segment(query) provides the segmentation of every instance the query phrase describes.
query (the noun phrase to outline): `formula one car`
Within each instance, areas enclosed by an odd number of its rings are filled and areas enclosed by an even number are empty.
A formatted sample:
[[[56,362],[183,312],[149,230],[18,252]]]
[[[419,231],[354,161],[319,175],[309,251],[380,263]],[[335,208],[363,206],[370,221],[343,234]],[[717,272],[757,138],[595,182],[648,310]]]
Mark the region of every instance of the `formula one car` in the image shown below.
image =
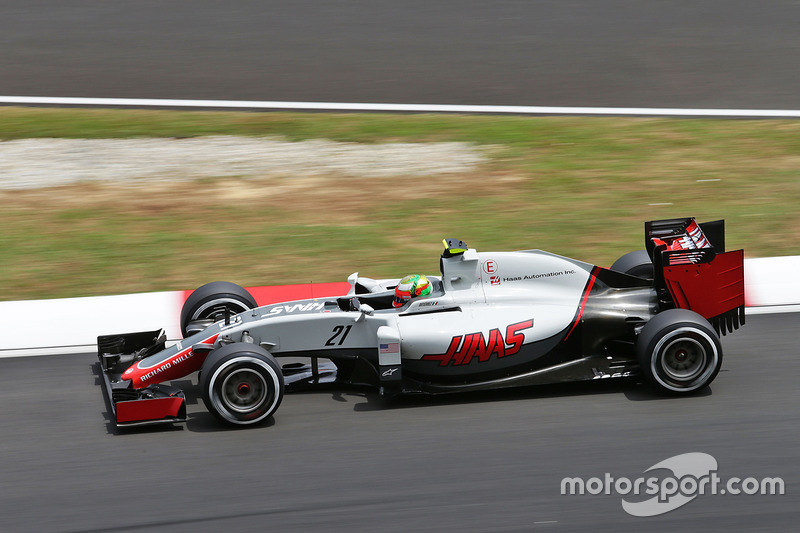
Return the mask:
[[[692,218],[646,222],[645,249],[627,254],[608,269],[538,250],[480,253],[456,239],[447,240],[440,261],[440,275],[427,276],[423,296],[398,300],[399,280],[377,280],[351,275],[349,293],[336,297],[295,301],[258,307],[252,295],[234,283],[216,282],[202,286],[187,298],[180,317],[184,338],[168,348],[163,330],[98,337],[98,353],[110,408],[118,426],[185,421],[186,412],[183,392],[165,383],[200,370],[199,386],[206,408],[224,423],[241,426],[256,424],[275,414],[286,391],[323,383],[371,385],[383,396],[417,393],[434,394],[641,375],[655,389],[677,394],[692,393],[710,384],[720,370],[723,355],[719,337],[744,324],[743,250],[725,252],[724,221],[699,224]]]

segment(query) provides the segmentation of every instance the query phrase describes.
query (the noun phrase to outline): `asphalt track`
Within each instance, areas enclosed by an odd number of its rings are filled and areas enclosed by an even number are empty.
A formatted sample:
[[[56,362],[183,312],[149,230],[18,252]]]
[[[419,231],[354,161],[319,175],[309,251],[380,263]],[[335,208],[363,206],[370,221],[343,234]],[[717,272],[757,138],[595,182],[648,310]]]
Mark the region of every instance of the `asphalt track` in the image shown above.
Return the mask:
[[[752,315],[743,329],[724,339],[724,369],[704,395],[686,398],[661,397],[634,383],[620,381],[534,388],[442,398],[416,398],[385,406],[368,391],[325,391],[288,395],[270,425],[246,430],[221,429],[202,406],[191,383],[181,382],[189,396],[189,423],[172,429],[119,432],[110,425],[92,354],[0,360],[3,404],[0,447],[0,530],[5,532],[186,531],[460,531],[794,531],[800,515],[799,387],[800,363],[794,338],[800,314]],[[720,477],[783,477],[787,489],[783,496],[705,495],[666,515],[636,519],[623,512],[620,495],[561,496],[560,483],[565,476],[636,478],[657,462],[686,452],[705,452],[717,458]]]
[[[800,109],[800,39],[800,4],[791,0],[675,0],[668,2],[621,0],[454,1],[384,0],[230,0],[138,0],[134,2],[99,0],[0,0],[0,95],[296,101],[512,105],[776,109]]]

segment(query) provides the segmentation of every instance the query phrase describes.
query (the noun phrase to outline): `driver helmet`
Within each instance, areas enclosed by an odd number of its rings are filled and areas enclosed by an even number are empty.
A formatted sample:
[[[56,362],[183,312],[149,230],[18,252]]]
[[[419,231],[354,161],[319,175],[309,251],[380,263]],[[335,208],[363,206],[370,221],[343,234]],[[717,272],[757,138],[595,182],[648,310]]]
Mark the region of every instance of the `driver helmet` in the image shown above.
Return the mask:
[[[425,275],[418,275],[414,274],[402,278],[396,287],[393,302],[394,308],[399,308],[403,306],[414,298],[428,296],[432,290],[432,286],[428,279]]]

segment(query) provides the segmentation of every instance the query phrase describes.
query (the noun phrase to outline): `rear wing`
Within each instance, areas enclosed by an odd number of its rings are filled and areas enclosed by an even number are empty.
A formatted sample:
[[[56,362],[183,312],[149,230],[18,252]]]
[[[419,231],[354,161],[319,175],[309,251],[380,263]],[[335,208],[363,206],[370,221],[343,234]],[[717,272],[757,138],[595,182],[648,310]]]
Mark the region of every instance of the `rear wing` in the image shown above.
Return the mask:
[[[718,332],[723,335],[736,329],[745,322],[744,309],[744,250],[725,252],[724,220],[698,224],[693,217],[645,222],[645,245],[654,267],[654,283],[663,307],[675,307],[692,310],[709,320]]]

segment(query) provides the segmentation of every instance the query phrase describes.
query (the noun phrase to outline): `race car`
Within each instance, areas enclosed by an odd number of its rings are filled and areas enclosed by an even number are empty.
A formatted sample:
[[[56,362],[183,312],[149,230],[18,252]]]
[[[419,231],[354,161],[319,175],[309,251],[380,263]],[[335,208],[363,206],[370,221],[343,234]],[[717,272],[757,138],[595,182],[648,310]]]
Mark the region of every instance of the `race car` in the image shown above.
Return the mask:
[[[164,330],[99,336],[98,355],[110,409],[118,426],[181,422],[186,420],[185,394],[166,383],[199,371],[199,388],[206,408],[223,423],[241,427],[261,423],[275,414],[286,392],[325,383],[372,386],[383,397],[414,393],[435,394],[631,376],[639,376],[655,389],[673,394],[690,394],[707,386],[719,373],[723,356],[720,337],[744,324],[743,250],[725,252],[724,220],[699,224],[692,218],[645,222],[645,249],[625,254],[608,269],[539,250],[479,252],[457,239],[445,239],[437,275],[417,275],[382,281],[351,274],[348,293],[333,297],[293,301],[259,307],[250,292],[230,282],[213,282],[199,288],[186,299],[180,318],[183,339],[168,347]]]

